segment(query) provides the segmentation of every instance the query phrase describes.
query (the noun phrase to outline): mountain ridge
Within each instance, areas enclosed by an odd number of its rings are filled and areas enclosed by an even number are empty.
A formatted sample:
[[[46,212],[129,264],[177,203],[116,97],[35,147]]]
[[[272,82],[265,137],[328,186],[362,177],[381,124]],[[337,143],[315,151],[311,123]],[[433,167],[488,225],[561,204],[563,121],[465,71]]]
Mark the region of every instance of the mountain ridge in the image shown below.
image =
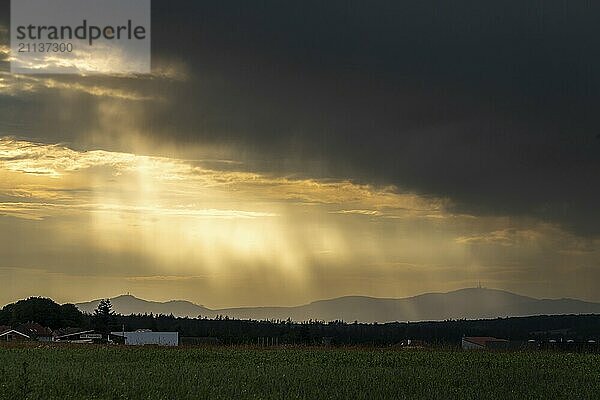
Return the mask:
[[[348,296],[319,300],[296,306],[246,307],[212,309],[184,300],[171,300],[162,302],[140,299],[130,295],[121,295],[110,299],[115,311],[125,315],[151,313],[195,318],[199,316],[213,318],[219,315],[232,318],[261,320],[270,319],[285,320],[289,318],[295,321],[320,320],[330,321],[337,320],[367,322],[420,321],[431,321],[453,319],[480,319],[513,316],[583,314],[591,314],[600,313],[600,303],[591,302],[569,298],[553,299],[539,299],[498,289],[476,288],[465,288],[447,292],[432,292],[404,298],[381,298],[366,296]],[[76,304],[81,311],[91,313],[97,306],[99,299]]]

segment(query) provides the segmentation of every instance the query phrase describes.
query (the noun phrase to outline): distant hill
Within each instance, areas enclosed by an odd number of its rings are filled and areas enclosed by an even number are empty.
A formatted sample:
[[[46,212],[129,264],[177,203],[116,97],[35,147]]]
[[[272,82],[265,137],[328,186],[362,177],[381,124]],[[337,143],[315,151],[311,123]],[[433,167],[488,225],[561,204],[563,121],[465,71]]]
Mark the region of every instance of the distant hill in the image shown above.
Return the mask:
[[[600,313],[600,304],[571,299],[537,299],[500,290],[481,288],[467,288],[446,293],[430,293],[406,298],[394,299],[353,296],[317,301],[304,305],[292,307],[251,307],[220,309],[214,310],[185,301],[153,302],[140,299],[130,296],[121,296],[111,299],[115,310],[122,314],[140,313],[171,314],[178,316],[196,317],[200,315],[210,317],[220,315],[243,319],[285,319],[290,318],[295,321],[318,320],[337,320],[367,322],[414,321],[457,319],[476,319],[514,316],[577,314],[587,314]],[[93,312],[99,300],[77,304],[80,310],[87,312]]]
[[[201,306],[188,301],[175,300],[164,302],[151,301],[140,299],[130,295],[121,295],[110,299],[114,310],[122,315],[151,313],[156,314],[163,314],[167,315],[172,314],[178,317],[198,317],[198,315],[213,315],[213,311]],[[100,299],[88,302],[75,304],[83,312],[92,313],[97,307]]]

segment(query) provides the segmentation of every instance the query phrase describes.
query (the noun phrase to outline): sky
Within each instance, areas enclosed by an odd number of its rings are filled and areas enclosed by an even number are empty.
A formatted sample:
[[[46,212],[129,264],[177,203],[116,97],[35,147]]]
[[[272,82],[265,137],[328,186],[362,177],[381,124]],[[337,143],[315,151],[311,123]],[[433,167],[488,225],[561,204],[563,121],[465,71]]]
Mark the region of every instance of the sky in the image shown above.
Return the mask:
[[[154,1],[152,11],[152,74],[140,75],[19,75],[9,73],[9,1],[0,2],[0,304],[39,294],[64,303],[129,294],[152,300],[185,299],[211,307],[294,305],[346,295],[400,297],[481,285],[544,298],[571,297],[600,302],[600,133],[597,106],[600,102],[600,3],[559,1],[325,1]]]

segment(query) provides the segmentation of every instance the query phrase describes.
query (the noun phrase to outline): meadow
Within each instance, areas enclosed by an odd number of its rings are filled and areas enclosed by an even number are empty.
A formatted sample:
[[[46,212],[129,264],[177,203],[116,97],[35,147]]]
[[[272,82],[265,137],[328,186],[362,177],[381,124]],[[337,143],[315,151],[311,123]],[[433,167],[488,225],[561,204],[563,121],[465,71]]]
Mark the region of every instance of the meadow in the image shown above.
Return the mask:
[[[334,349],[312,348],[265,349],[236,347],[175,348],[139,348],[84,345],[80,346],[36,346],[0,346],[0,399],[297,399],[588,399],[600,399],[600,355],[547,352],[490,352],[443,350]]]

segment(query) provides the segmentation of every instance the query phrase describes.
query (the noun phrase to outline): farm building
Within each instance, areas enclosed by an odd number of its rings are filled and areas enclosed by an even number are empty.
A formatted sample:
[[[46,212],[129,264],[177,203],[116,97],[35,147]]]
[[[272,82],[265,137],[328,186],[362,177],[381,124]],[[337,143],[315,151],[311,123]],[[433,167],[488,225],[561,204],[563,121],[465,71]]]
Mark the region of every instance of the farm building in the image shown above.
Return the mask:
[[[12,329],[9,327],[2,327],[2,330],[0,330],[0,341],[8,341],[6,342],[15,341],[19,341],[30,340],[31,338],[27,334],[17,331],[19,330]]]
[[[502,345],[510,343],[509,341],[504,339],[500,339],[492,337],[462,337],[462,348],[465,350],[490,349],[496,349],[502,347]]]
[[[139,330],[134,332],[112,332],[112,335],[119,337],[123,337],[126,345],[151,345],[174,346],[179,346],[179,332],[154,332],[146,330]]]
[[[112,342],[112,339],[118,339],[114,341],[118,342],[120,338],[109,334],[104,333],[94,330],[85,330],[81,331],[77,331],[68,333],[62,333],[54,337],[54,341],[57,342],[80,343],[84,344],[95,343],[103,343]]]

